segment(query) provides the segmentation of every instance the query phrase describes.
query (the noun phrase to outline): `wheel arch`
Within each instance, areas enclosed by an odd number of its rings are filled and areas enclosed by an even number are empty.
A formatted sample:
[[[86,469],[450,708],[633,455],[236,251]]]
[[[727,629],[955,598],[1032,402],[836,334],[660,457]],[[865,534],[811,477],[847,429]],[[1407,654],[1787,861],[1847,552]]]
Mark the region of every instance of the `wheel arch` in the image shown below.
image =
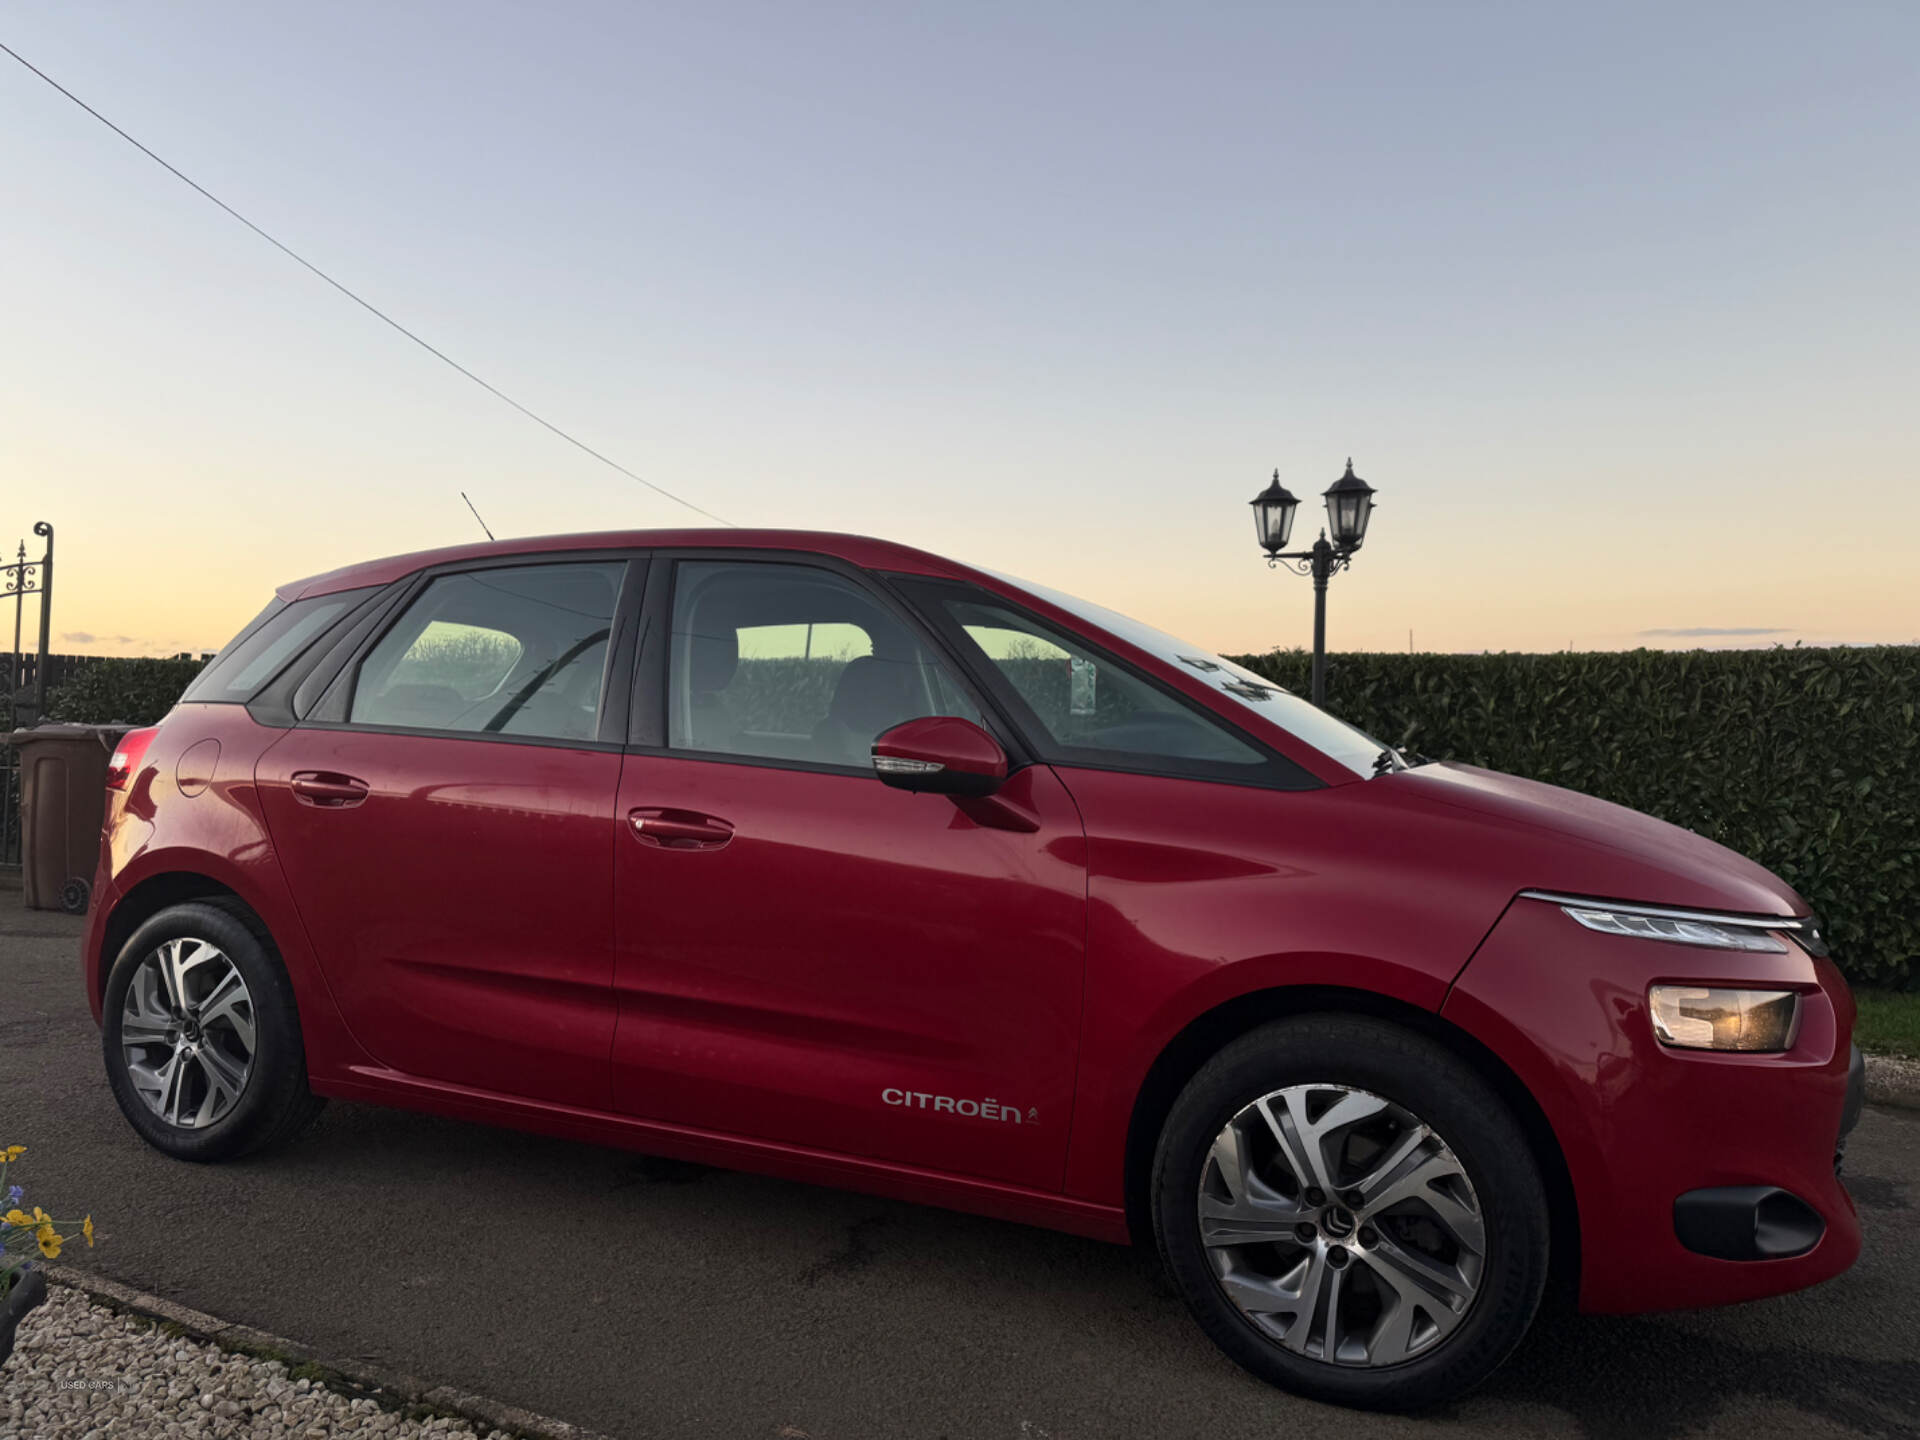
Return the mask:
[[[1138,1090],[1129,1121],[1124,1154],[1124,1194],[1128,1228],[1136,1244],[1152,1245],[1150,1188],[1154,1154],[1163,1124],[1182,1090],[1209,1058],[1241,1035],[1274,1020],[1304,1014],[1353,1014],[1391,1021],[1438,1042],[1473,1068],[1499,1093],[1519,1123],[1538,1164],[1549,1202],[1553,1246],[1547,1296],[1556,1304],[1569,1303],[1577,1293],[1580,1264],[1580,1232],[1577,1197],[1561,1145],[1543,1109],[1507,1064],[1481,1041],[1440,1016],[1415,1005],[1373,992],[1322,985],[1263,988],[1236,996],[1199,1015],[1170,1040],[1151,1064]]]
[[[193,870],[162,871],[145,877],[118,898],[104,921],[95,971],[95,1004],[103,997],[110,972],[122,948],[138,928],[155,915],[175,905],[197,901],[215,904],[232,914],[280,959],[273,935],[258,911],[243,895],[218,879]]]
[[[111,892],[111,907],[91,916],[82,952],[90,1004],[99,1023],[108,979],[121,949],[141,924],[171,905],[195,901],[220,905],[250,930],[285,971],[291,983],[312,1083],[324,1088],[356,1066],[376,1063],[347,1029],[294,900],[270,854],[243,864],[227,864],[219,854],[185,848],[145,853],[117,877],[114,889],[96,891],[96,905]]]

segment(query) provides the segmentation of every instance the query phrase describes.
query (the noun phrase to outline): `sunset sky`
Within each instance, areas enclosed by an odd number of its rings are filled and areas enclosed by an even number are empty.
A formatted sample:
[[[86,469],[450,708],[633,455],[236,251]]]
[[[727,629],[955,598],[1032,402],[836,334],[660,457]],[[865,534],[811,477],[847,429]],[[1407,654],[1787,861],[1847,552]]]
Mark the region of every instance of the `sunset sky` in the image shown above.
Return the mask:
[[[1368,545],[1331,594],[1331,648],[1467,650],[1920,640],[1920,5],[1885,3],[1598,6],[975,4],[22,4],[0,17],[0,39],[260,225],[505,392],[656,482],[735,522],[871,532],[1046,582],[1227,652],[1309,643],[1309,582],[1263,567],[1246,503],[1274,470],[1302,496],[1301,540],[1348,456],[1381,494]],[[218,647],[283,581],[376,555],[477,538],[463,488],[499,535],[684,524],[699,518],[571,448],[381,325],[0,54],[0,544],[57,526],[55,650],[143,654]]]

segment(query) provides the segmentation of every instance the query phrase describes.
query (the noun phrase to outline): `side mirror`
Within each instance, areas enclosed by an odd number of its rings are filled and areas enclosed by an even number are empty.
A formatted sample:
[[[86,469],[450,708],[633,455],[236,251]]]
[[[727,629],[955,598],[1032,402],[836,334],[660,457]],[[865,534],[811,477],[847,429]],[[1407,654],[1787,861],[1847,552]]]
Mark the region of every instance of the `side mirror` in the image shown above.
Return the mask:
[[[1000,788],[1007,776],[1007,756],[997,741],[980,726],[961,718],[936,716],[911,720],[885,731],[873,742],[872,755],[876,774],[886,785],[909,791],[967,797],[985,797]]]

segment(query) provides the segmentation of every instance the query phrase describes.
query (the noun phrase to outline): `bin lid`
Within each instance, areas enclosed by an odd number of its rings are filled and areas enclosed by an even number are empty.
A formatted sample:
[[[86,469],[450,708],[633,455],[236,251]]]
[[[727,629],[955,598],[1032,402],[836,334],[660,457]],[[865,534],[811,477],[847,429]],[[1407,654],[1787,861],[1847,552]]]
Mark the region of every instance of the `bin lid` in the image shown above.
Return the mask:
[[[28,742],[53,740],[84,741],[110,746],[116,743],[120,737],[137,727],[125,723],[101,725],[50,722],[32,728],[16,730],[0,735],[0,742],[16,745]]]

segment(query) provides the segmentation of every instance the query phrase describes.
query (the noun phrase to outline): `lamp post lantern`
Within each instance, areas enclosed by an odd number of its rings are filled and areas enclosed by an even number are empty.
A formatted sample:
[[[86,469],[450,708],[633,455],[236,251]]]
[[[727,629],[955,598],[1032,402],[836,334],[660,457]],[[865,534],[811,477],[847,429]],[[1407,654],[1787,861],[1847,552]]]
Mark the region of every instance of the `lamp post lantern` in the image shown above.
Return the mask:
[[[1361,547],[1370,518],[1375,490],[1362,479],[1356,476],[1349,457],[1345,472],[1324,494],[1334,548],[1350,555]]]
[[[1271,558],[1284,550],[1289,538],[1299,499],[1282,485],[1276,468],[1270,485],[1251,501],[1259,542]]]
[[[1331,575],[1349,566],[1353,555],[1363,544],[1377,491],[1354,473],[1350,458],[1343,476],[1323,493],[1329,522],[1309,551],[1285,552],[1298,499],[1282,486],[1276,469],[1270,485],[1252,500],[1257,536],[1270,568],[1284,565],[1296,573],[1313,578],[1315,594],[1311,698],[1316,707],[1325,703],[1325,608],[1327,585]]]

